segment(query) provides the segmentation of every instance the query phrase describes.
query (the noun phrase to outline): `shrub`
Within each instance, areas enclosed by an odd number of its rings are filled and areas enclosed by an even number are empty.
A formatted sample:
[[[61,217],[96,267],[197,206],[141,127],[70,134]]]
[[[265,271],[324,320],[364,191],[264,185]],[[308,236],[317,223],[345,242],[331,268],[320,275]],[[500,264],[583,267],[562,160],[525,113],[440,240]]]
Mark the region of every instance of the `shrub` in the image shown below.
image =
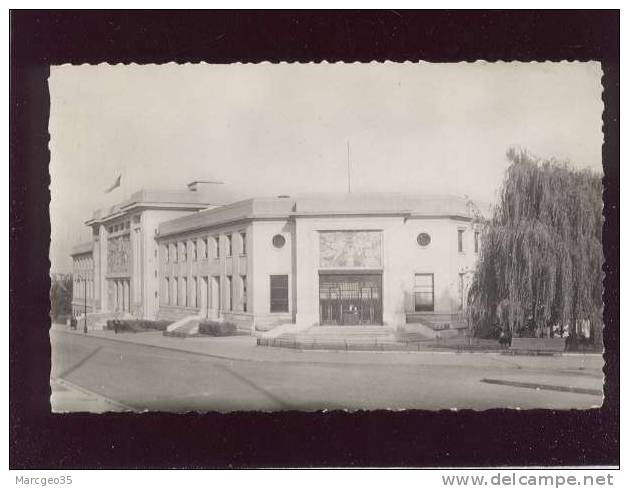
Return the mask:
[[[162,320],[130,319],[123,319],[118,321],[118,332],[141,332],[149,330],[153,330],[164,331],[173,321]],[[107,320],[106,325],[106,330],[114,330],[114,320]]]
[[[141,327],[145,329],[155,330],[160,331],[165,331],[170,324],[172,324],[172,321],[166,320],[141,320]]]
[[[212,336],[232,336],[237,334],[237,328],[235,324],[230,322],[224,321],[202,320],[199,324],[199,334],[207,335]]]

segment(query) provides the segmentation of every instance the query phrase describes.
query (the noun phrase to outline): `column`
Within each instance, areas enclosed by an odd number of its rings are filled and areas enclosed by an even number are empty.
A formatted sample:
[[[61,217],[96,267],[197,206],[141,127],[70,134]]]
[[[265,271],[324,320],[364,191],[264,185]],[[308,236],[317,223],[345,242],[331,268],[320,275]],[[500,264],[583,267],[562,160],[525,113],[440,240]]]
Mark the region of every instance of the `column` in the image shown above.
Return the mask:
[[[107,239],[108,235],[106,226],[100,224],[99,231],[99,246],[97,247],[98,253],[98,268],[97,279],[99,283],[98,289],[100,294],[101,311],[106,311],[113,310],[112,305],[108,304],[109,298],[108,286],[106,278],[107,268],[107,249],[108,243]]]
[[[123,294],[124,306],[123,310],[127,312],[130,312],[130,281],[128,280],[124,280],[123,283]]]

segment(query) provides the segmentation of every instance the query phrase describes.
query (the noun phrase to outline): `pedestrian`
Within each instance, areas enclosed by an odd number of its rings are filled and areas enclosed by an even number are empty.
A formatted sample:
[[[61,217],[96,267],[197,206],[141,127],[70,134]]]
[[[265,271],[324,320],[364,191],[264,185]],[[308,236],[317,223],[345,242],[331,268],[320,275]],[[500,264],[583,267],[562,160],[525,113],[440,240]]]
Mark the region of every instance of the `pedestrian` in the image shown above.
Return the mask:
[[[503,349],[506,349],[509,342],[509,341],[506,334],[504,330],[501,330],[499,339],[499,343]]]
[[[114,319],[113,321],[114,331],[115,334],[118,334],[118,329],[119,323],[118,319]]]

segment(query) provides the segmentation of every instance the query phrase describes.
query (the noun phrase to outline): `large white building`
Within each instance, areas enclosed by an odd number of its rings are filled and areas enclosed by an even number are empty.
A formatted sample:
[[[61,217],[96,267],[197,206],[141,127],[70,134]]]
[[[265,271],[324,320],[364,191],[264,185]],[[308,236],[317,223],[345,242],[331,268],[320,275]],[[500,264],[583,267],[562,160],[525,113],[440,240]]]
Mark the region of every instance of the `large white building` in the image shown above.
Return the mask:
[[[466,327],[461,313],[479,250],[479,231],[474,217],[476,208],[470,201],[458,197],[387,194],[357,194],[256,198],[226,204],[219,184],[195,182],[184,192],[139,191],[125,202],[96,212],[86,224],[92,228],[92,243],[79,245],[74,254],[75,278],[87,276],[89,307],[95,317],[124,313],[141,318],[177,319],[194,315],[233,321],[244,331],[267,330],[279,324],[312,325],[386,325],[397,327],[420,321],[437,329]],[[76,296],[75,310],[85,302]]]

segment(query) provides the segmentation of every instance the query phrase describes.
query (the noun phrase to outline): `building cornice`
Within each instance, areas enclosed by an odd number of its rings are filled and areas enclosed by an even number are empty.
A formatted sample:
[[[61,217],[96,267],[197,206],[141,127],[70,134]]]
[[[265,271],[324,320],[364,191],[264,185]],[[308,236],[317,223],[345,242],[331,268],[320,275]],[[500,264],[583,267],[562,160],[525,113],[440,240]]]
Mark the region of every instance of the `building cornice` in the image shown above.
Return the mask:
[[[102,224],[122,217],[129,214],[131,212],[139,210],[184,210],[199,211],[207,208],[209,204],[171,203],[145,202],[135,202],[121,207],[118,211],[99,218],[92,218],[84,222],[86,225],[91,226],[97,224]]]

